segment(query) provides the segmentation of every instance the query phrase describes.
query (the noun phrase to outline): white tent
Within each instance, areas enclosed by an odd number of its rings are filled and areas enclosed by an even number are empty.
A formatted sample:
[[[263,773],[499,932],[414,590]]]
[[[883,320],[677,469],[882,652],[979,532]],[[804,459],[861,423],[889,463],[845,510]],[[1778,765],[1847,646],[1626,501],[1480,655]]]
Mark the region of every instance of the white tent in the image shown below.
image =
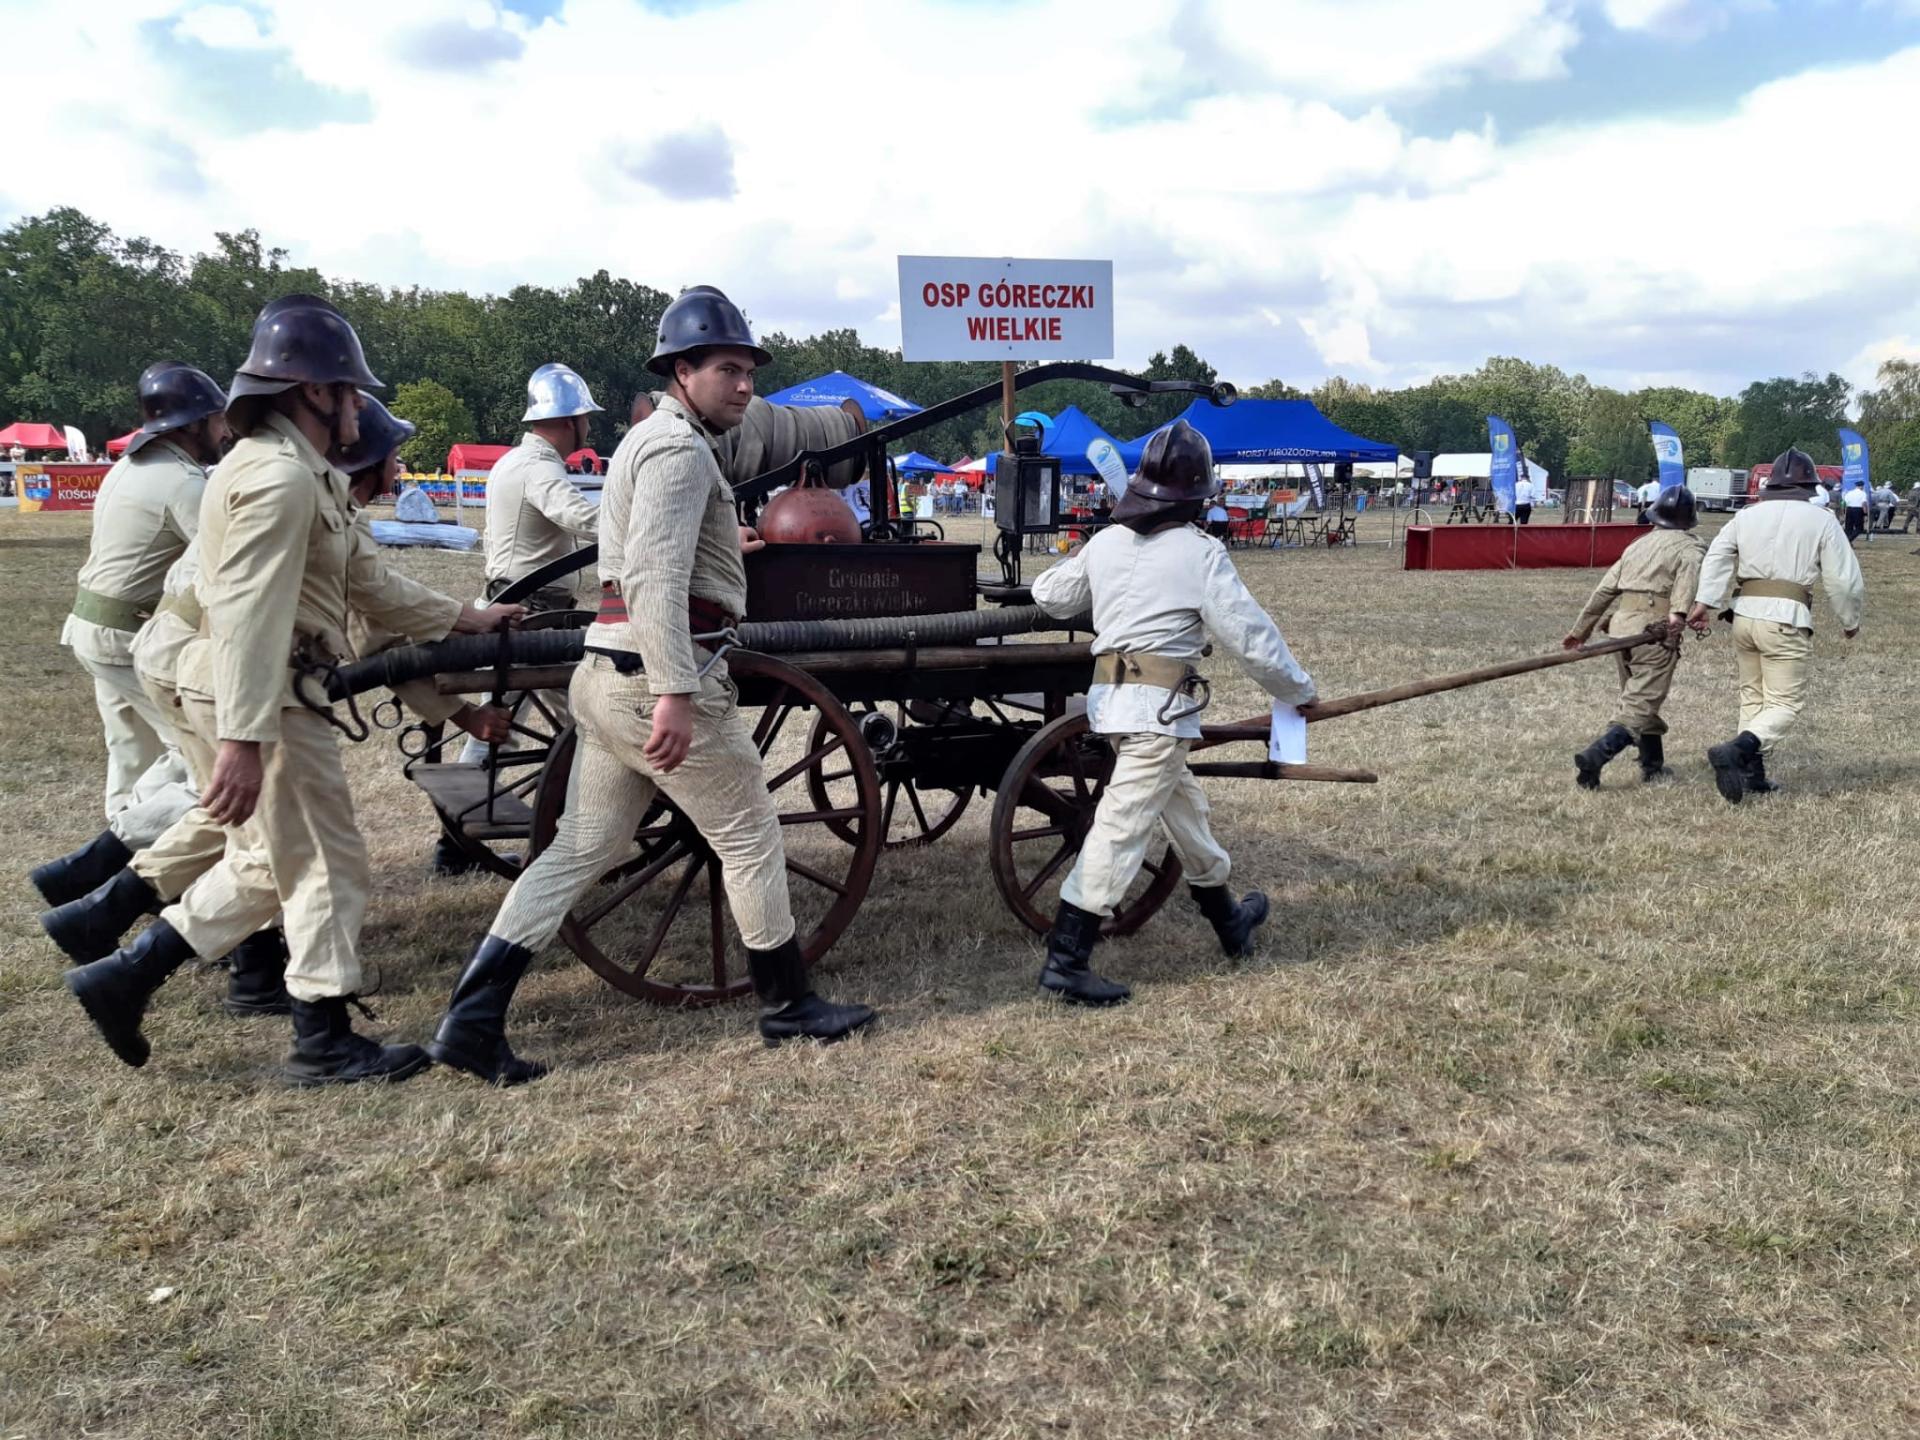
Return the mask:
[[[1433,458],[1431,473],[1435,479],[1490,478],[1491,456],[1489,452],[1440,453]],[[1529,459],[1525,463],[1529,477],[1537,487],[1546,487],[1550,475],[1544,467]]]

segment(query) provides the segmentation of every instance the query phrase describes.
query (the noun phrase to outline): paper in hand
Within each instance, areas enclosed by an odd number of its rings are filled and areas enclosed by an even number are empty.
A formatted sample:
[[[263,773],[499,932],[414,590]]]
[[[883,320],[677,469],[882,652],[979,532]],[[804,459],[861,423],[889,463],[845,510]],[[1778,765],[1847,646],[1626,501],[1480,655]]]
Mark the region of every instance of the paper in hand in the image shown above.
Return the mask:
[[[1275,700],[1273,704],[1269,744],[1269,760],[1275,763],[1304,764],[1307,758],[1307,722],[1298,709]]]

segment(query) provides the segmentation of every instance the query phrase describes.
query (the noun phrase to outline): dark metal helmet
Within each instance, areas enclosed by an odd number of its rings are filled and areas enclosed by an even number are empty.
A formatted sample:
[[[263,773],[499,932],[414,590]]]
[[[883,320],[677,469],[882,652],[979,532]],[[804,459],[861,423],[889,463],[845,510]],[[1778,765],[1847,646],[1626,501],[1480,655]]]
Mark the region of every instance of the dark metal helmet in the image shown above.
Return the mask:
[[[1649,518],[1654,525],[1665,528],[1686,531],[1694,529],[1698,523],[1696,501],[1691,491],[1684,484],[1663,489],[1649,510]]]
[[[756,343],[744,314],[717,287],[695,286],[682,293],[664,310],[658,330],[656,347],[646,366],[654,374],[672,378],[674,357],[700,348],[718,346],[744,348],[753,354],[758,364],[770,364],[772,356]]]
[[[1128,483],[1127,493],[1169,502],[1204,500],[1218,493],[1221,487],[1213,467],[1211,448],[1208,439],[1182,418],[1148,438],[1136,477]]]
[[[358,413],[358,438],[354,444],[335,451],[329,458],[336,467],[350,476],[385,463],[395,451],[418,433],[418,427],[410,421],[396,416],[376,397],[361,390],[361,407]]]
[[[1802,488],[1811,489],[1817,485],[1819,477],[1816,464],[1810,456],[1796,448],[1791,448],[1774,459],[1764,489]]]
[[[250,351],[235,376],[231,391],[232,401],[254,395],[274,395],[300,384],[351,384],[360,388],[380,388],[383,384],[368,367],[359,338],[340,310],[318,296],[295,294],[268,303],[256,321]]]
[[[214,380],[203,371],[180,362],[168,361],[152,364],[141,374],[138,385],[143,424],[126,448],[127,457],[135,456],[150,440],[223,412],[229,400]]]

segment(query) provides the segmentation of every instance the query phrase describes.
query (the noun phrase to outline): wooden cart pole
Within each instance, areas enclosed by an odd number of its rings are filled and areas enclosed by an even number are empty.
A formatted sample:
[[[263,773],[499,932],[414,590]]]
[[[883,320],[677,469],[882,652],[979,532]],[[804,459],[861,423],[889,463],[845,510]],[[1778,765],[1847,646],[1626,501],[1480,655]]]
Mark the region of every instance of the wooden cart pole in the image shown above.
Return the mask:
[[[1615,638],[1570,650],[1562,650],[1326,701],[1317,701],[1301,709],[1308,724],[1345,716],[1428,695],[1463,688],[1632,649],[1650,643],[1664,643],[1668,633],[1665,623],[1650,626],[1639,634]],[[1194,749],[1222,743],[1265,738],[1270,732],[1269,718],[1256,717],[1228,725],[1203,727],[1203,736]]]

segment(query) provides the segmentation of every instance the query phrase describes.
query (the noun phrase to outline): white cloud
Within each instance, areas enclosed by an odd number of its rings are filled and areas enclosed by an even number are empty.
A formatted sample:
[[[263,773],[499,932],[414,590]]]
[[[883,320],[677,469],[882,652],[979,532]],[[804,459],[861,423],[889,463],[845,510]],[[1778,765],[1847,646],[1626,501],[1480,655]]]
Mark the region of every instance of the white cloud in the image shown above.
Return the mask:
[[[250,10],[234,5],[216,3],[202,5],[187,11],[178,18],[173,27],[175,36],[219,49],[256,49],[272,43],[269,36],[263,32],[258,17]]]
[[[1602,8],[1608,20],[1618,29],[1644,31],[1673,38],[1694,39],[1723,28],[1740,14],[1772,10],[1774,0],[1603,0]]]
[[[85,125],[59,107],[15,107],[8,141],[43,162],[6,177],[15,214],[75,203],[113,226],[190,250],[247,225],[327,272],[392,284],[503,290],[521,282],[560,284],[602,268],[666,289],[703,281],[727,286],[763,327],[795,334],[850,324],[881,343],[897,339],[893,260],[906,252],[1111,256],[1117,269],[1119,361],[1186,341],[1236,379],[1313,381],[1335,366],[1396,383],[1518,352],[1615,381],[1683,373],[1711,383],[1858,363],[1867,336],[1920,334],[1920,191],[1888,181],[1889,138],[1909,134],[1920,50],[1762,86],[1729,115],[1600,121],[1504,138],[1493,126],[1423,134],[1408,106],[1447,87],[1558,74],[1579,42],[1573,9],[1558,0],[1320,2],[1033,0],[1014,11],[914,0],[861,9],[859,24],[822,23],[815,9],[766,0],[673,16],[624,0],[574,0],[538,26],[467,0],[368,0],[197,7],[178,17],[168,0],[96,0],[10,13],[10,40],[21,52],[67,54],[89,74],[141,79],[100,88]],[[157,73],[139,37],[143,23],[185,27],[230,53],[243,28],[287,54],[303,82],[356,97],[331,123],[299,131],[264,84],[257,123],[225,134],[193,129],[180,118],[205,76]],[[1804,233],[1774,227],[1781,176],[1817,176],[1830,203],[1809,202]],[[406,37],[472,34],[487,40],[466,64],[422,68]],[[725,55],[725,87],[687,56]],[[1639,0],[1643,25],[1675,7]]]

